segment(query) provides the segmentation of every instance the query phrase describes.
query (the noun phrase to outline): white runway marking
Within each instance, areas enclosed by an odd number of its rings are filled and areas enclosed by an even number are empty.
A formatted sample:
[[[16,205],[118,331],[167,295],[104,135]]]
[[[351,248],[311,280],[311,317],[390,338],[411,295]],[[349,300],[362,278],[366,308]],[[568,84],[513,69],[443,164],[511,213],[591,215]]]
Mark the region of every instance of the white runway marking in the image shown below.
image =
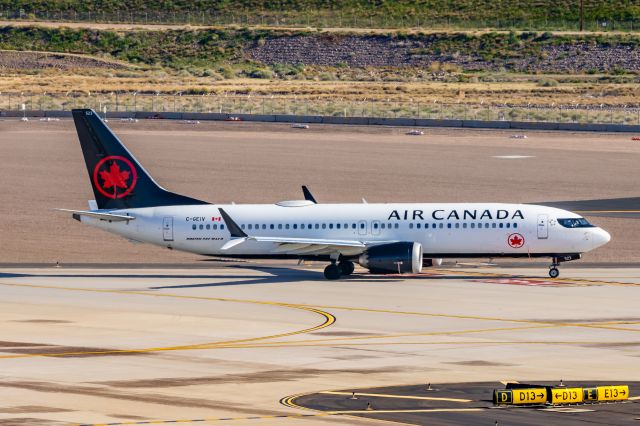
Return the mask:
[[[535,156],[519,155],[505,155],[503,156],[493,156],[493,158],[504,159],[518,159],[531,158],[535,158]]]

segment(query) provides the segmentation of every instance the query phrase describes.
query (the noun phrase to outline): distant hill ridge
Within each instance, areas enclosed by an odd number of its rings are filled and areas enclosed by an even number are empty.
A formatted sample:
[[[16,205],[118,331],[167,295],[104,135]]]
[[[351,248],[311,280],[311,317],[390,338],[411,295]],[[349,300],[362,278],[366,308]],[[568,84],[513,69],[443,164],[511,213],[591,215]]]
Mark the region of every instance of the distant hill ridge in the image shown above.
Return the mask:
[[[206,12],[235,13],[259,13],[264,12],[301,14],[307,11],[333,11],[337,13],[358,13],[362,16],[388,14],[396,16],[405,15],[409,17],[419,15],[436,19],[443,18],[451,18],[469,20],[520,20],[524,19],[539,20],[577,20],[579,16],[579,0],[573,0],[415,0],[379,0],[373,1],[355,0],[156,0],[0,0],[0,10],[22,10],[26,13],[49,11],[70,11],[104,13],[112,13],[121,11],[144,12],[174,12],[197,13]],[[586,20],[629,20],[640,19],[640,3],[636,1],[602,0],[584,0],[584,16]]]
[[[270,78],[286,75],[295,76],[308,66],[343,68],[407,68],[464,72],[500,71],[549,74],[556,73],[611,73],[615,74],[640,73],[640,35],[557,35],[542,32],[469,34],[465,33],[407,33],[369,34],[344,32],[327,34],[313,31],[294,31],[231,29],[217,29],[145,31],[114,31],[110,30],[5,26],[0,28],[0,49],[89,54],[103,58],[111,58],[137,65],[187,71],[197,75],[213,70],[223,73],[225,78],[238,77]]]

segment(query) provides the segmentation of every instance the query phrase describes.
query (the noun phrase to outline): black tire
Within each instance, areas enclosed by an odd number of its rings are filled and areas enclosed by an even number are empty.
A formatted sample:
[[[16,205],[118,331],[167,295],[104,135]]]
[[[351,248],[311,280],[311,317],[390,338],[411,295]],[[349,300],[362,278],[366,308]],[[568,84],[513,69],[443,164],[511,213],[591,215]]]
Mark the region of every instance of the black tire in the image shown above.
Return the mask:
[[[550,268],[549,272],[549,276],[552,278],[557,278],[560,274],[558,268],[552,267],[554,268]]]
[[[341,271],[339,266],[335,264],[330,264],[325,268],[324,273],[325,278],[329,280],[335,280],[339,279],[341,275]]]
[[[349,261],[340,261],[338,265],[341,271],[341,274],[346,276],[351,275],[354,271],[355,267],[353,262]]]

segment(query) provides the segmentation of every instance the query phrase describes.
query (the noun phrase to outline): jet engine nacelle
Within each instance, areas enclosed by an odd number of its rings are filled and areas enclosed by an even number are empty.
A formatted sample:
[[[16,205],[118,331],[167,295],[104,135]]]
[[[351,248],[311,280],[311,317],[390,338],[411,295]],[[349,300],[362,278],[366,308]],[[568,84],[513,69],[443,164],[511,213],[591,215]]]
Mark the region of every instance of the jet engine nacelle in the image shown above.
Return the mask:
[[[358,262],[360,265],[368,269],[373,273],[418,273],[422,271],[423,260],[422,258],[423,252],[421,244],[416,242],[399,242],[375,246],[371,247],[359,257]]]

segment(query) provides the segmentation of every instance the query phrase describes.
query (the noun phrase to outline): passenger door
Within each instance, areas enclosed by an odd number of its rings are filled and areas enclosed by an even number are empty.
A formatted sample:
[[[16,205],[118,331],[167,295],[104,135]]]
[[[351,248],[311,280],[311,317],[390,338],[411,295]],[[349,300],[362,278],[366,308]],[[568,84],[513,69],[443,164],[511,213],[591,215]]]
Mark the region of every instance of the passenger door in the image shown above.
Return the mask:
[[[163,237],[164,241],[173,241],[173,217],[164,217],[163,220]]]
[[[548,215],[544,214],[540,214],[539,216],[538,214],[537,225],[537,233],[538,239],[547,239],[548,237]]]

